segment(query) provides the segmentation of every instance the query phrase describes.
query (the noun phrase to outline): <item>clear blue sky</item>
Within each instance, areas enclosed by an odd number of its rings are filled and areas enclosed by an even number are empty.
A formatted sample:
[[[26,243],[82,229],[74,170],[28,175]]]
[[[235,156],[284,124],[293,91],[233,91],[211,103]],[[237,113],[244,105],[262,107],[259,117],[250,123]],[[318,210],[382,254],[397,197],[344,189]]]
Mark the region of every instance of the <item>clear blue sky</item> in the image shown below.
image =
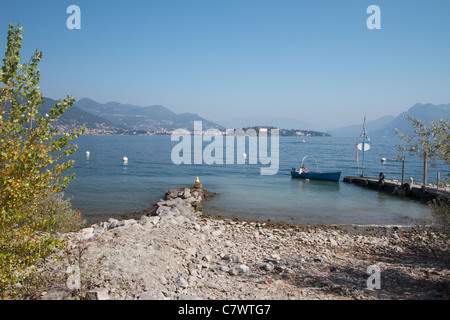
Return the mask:
[[[178,113],[192,112],[212,121],[234,118],[291,118],[332,128],[361,122],[364,116],[371,120],[387,114],[397,115],[417,103],[450,103],[450,0],[417,1],[409,0],[325,0],[321,1],[281,0],[226,0],[66,1],[62,0],[28,1],[2,1],[0,12],[0,47],[5,48],[8,23],[18,23],[25,27],[23,57],[28,58],[36,48],[44,52],[41,64],[41,85],[44,95],[56,99],[69,94],[78,99],[88,97],[102,103],[113,101],[144,106],[161,104]],[[81,7],[81,30],[70,30],[66,28],[67,8],[71,3]],[[381,30],[370,30],[366,27],[367,7],[374,4],[381,8]]]

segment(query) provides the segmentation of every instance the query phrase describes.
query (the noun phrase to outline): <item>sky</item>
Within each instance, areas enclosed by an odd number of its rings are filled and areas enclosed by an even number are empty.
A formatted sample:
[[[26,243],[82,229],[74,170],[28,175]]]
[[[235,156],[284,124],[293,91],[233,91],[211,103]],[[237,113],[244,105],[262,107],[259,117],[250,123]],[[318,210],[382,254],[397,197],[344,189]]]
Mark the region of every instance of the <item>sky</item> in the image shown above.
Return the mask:
[[[24,26],[23,59],[27,60],[37,48],[43,53],[40,84],[44,96],[57,99],[70,95],[78,100],[84,97],[103,103],[112,101],[143,106],[162,105],[177,113],[190,112],[220,124],[230,124],[231,120],[256,119],[263,121],[282,119],[310,124],[316,128],[330,129],[361,123],[364,117],[369,121],[390,114],[397,116],[417,103],[450,104],[450,1],[446,0],[388,0],[182,0],[108,1],[16,0],[2,2],[0,10],[0,49],[5,48],[8,23]],[[66,12],[69,5],[77,5],[81,11],[81,29],[69,29],[66,22],[71,15]],[[368,29],[366,22],[372,16],[366,9],[373,4],[380,8],[380,29]]]

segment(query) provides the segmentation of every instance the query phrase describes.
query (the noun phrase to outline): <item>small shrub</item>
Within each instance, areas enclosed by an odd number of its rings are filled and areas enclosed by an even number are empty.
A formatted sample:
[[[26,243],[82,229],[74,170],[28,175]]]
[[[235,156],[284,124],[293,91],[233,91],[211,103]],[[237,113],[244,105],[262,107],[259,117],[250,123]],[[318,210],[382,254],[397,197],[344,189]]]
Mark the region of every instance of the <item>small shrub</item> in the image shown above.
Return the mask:
[[[33,211],[33,219],[39,220],[50,221],[45,227],[45,231],[56,233],[60,233],[77,232],[86,225],[86,221],[82,219],[81,214],[77,211],[73,209],[70,200],[63,198],[63,193],[49,193],[46,197],[35,200],[32,205]]]

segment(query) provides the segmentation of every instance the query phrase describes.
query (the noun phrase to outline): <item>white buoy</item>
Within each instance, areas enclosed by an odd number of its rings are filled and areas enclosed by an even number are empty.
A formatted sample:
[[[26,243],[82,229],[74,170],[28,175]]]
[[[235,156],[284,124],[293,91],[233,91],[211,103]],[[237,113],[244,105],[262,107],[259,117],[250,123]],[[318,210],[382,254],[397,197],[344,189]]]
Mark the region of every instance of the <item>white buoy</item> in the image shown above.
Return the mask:
[[[381,158],[381,162],[384,163],[386,162],[386,158],[382,157],[384,158]]]
[[[123,157],[123,162],[126,163],[128,162],[128,158],[126,157],[127,156]]]
[[[90,156],[90,152],[88,151],[86,151],[86,156]]]

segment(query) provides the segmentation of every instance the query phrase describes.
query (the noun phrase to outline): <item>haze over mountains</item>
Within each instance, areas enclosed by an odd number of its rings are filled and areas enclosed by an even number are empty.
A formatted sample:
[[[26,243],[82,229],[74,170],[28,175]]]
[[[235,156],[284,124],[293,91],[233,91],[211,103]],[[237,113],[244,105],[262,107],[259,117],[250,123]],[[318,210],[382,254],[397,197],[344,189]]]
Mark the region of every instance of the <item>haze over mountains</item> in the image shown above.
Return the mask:
[[[134,105],[111,102],[103,104],[87,98],[83,98],[76,102],[56,123],[62,130],[85,125],[90,133],[107,134],[136,133],[141,134],[170,132],[177,129],[182,128],[193,130],[194,121],[202,121],[204,131],[213,128],[221,130],[239,128],[252,119],[236,119],[229,123],[221,123],[223,126],[205,119],[196,114],[190,113],[184,113],[176,114],[164,106],[158,105],[143,107]],[[417,103],[405,112],[396,117],[392,115],[387,115],[374,120],[367,119],[366,128],[370,136],[396,137],[395,128],[408,134],[411,130],[411,124],[401,116],[408,115],[414,118],[419,119],[427,123],[438,117],[450,120],[450,104],[442,104],[438,105]],[[295,121],[285,122],[290,119],[275,118],[268,122],[256,118],[252,121],[261,126],[276,127],[280,129],[315,130],[314,126]],[[363,118],[361,123],[328,131],[332,136],[343,137],[353,137],[361,135]],[[46,113],[57,101],[44,97],[44,104],[40,109],[41,113]],[[289,124],[289,128],[283,125]]]
[[[416,119],[422,120],[424,123],[428,123],[437,118],[450,119],[450,104],[446,104],[434,105],[429,103],[427,104],[422,104],[418,103],[413,106],[407,111],[402,113],[396,117],[390,115],[384,116],[375,120],[366,122],[366,128],[370,136],[385,137],[391,138],[397,136],[395,129],[397,128],[402,132],[407,134],[412,132],[412,128],[409,121],[403,118],[403,116],[410,116]],[[363,118],[361,124],[349,126],[329,131],[333,136],[344,137],[350,137],[359,136],[362,131],[362,126]]]

